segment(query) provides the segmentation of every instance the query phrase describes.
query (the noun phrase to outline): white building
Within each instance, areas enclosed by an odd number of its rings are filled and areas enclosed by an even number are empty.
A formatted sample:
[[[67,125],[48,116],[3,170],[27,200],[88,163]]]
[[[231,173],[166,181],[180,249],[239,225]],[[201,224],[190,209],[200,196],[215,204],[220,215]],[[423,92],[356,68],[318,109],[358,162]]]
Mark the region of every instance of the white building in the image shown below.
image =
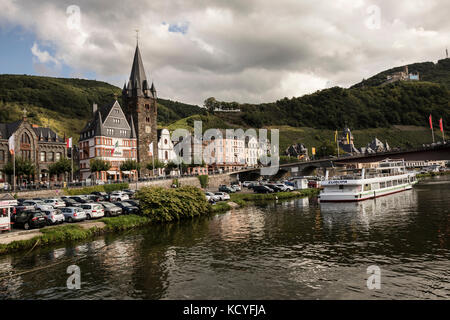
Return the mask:
[[[256,137],[252,136],[253,137],[246,137],[245,142],[245,153],[246,165],[250,167],[253,167],[258,165],[259,155],[260,151],[259,150],[258,144],[258,140]]]
[[[170,133],[168,129],[160,129],[157,131],[158,139],[158,160],[166,164],[169,162],[173,161],[177,158],[176,157],[174,150],[174,145],[172,141],[171,140]]]
[[[79,142],[80,175],[82,181],[89,178],[106,181],[110,179],[115,180],[123,178],[123,174],[128,175],[132,178],[137,177],[137,173],[134,169],[132,172],[120,172],[120,165],[127,160],[137,160],[137,142],[135,129],[132,117],[128,121],[119,103],[116,99],[114,102],[99,109],[95,103],[93,106],[93,120],[89,122],[81,132]],[[91,159],[101,159],[109,162],[112,166],[109,170],[96,173],[94,178],[91,172],[90,163]]]

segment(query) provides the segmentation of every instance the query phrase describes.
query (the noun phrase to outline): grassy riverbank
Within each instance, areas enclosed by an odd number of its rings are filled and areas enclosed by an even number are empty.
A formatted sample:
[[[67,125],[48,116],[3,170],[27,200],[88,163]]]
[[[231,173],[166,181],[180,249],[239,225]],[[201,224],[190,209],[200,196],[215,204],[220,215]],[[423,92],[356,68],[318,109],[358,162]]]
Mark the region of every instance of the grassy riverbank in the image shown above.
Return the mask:
[[[431,177],[447,175],[450,175],[450,171],[445,171],[443,172],[430,172],[416,175],[417,179],[422,179]]]
[[[255,203],[260,201],[281,200],[297,198],[310,197],[318,195],[320,191],[319,189],[306,189],[290,192],[281,192],[268,194],[248,193],[240,193],[230,194],[230,202],[221,202],[211,207],[211,213],[219,213],[228,211],[232,209],[232,205],[228,203],[233,203],[237,205],[237,207],[244,207]]]
[[[37,247],[42,247],[48,245],[86,240],[94,238],[96,236],[104,234],[127,230],[151,224],[151,219],[145,217],[134,215],[127,215],[125,216],[103,218],[99,220],[93,221],[91,226],[88,224],[68,224],[40,229],[40,233],[36,234],[36,236],[30,239],[13,241],[8,244],[0,244],[0,254],[10,253],[27,250],[31,250]]]

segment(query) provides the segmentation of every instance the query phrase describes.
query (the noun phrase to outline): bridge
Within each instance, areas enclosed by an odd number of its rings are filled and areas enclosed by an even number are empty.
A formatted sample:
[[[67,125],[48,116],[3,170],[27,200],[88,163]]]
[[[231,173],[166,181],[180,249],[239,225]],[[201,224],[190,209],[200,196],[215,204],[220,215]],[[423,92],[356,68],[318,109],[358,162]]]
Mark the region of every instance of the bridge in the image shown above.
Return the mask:
[[[315,169],[336,167],[336,165],[347,163],[361,163],[376,162],[388,158],[399,159],[403,159],[406,161],[421,161],[446,160],[450,160],[450,141],[443,144],[436,144],[419,148],[404,150],[397,150],[386,152],[382,152],[371,154],[362,154],[337,157],[328,157],[314,160],[280,164],[280,171],[286,172],[290,172],[294,175],[303,176],[309,176]],[[259,173],[259,169],[252,168],[250,169],[240,171],[241,175]]]

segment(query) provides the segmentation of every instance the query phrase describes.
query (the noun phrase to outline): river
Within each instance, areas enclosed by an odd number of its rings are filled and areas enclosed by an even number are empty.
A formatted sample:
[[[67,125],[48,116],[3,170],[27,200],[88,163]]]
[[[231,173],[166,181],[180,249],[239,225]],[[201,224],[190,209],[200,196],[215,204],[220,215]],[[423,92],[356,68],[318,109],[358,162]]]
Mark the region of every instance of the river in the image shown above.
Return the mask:
[[[235,210],[216,216],[126,232],[119,235],[107,235],[88,242],[42,248],[19,254],[0,256],[0,299],[450,299],[450,250],[449,246],[450,180],[449,176],[430,179],[417,184],[413,190],[359,203],[333,204],[320,204],[314,199],[299,199],[288,201],[267,203]],[[80,268],[81,288],[69,290],[66,285],[68,265],[75,265]],[[380,271],[380,289],[368,289],[368,266],[378,266]]]

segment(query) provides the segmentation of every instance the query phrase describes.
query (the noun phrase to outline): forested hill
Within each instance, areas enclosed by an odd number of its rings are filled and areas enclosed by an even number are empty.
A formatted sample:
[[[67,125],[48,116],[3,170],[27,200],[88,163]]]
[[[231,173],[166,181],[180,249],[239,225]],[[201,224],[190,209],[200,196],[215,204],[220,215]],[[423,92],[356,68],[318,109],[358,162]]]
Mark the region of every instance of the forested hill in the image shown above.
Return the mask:
[[[416,63],[407,65],[410,73],[419,73],[421,81],[433,82],[447,85],[447,88],[450,88],[450,59],[448,58],[437,61],[437,63],[429,62]],[[365,86],[376,86],[380,85],[385,81],[387,76],[395,72],[404,71],[404,66],[399,66],[379,73],[351,87],[354,88],[359,88]]]
[[[56,113],[64,117],[69,117],[80,120],[86,120],[91,116],[92,104],[96,103],[100,106],[111,102],[114,96],[121,97],[121,89],[107,83],[93,80],[60,78],[20,75],[0,75],[0,122],[15,121],[20,115],[20,108],[27,107],[33,116],[41,110],[49,110],[50,114]],[[203,109],[199,107],[169,100],[162,99],[158,99],[159,109],[158,122],[168,124],[191,115],[201,113]]]
[[[450,59],[444,59],[435,64],[431,62],[420,63],[409,65],[409,72],[420,72],[421,81],[401,81],[381,85],[386,79],[387,75],[397,71],[402,71],[403,67],[394,68],[380,73],[348,89],[337,87],[322,90],[301,97],[285,98],[272,103],[252,104],[238,104],[234,102],[222,102],[209,98],[215,105],[214,108],[231,109],[240,109],[241,112],[215,112],[223,121],[243,126],[260,127],[278,125],[287,125],[295,127],[308,127],[326,129],[341,128],[346,125],[355,129],[386,127],[393,125],[426,125],[430,113],[436,121],[442,116],[444,123],[450,123],[449,91],[450,87]]]

